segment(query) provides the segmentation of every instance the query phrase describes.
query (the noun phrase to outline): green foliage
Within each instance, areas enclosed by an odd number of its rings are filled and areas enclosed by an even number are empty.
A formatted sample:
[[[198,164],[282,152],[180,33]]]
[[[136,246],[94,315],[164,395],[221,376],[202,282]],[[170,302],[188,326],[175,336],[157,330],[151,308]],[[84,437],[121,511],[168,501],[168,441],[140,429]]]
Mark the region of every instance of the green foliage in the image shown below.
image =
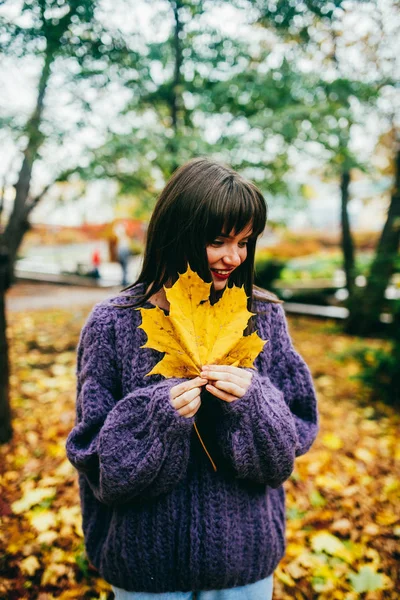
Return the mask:
[[[380,400],[392,406],[400,406],[400,326],[400,301],[395,301],[392,315],[393,321],[389,331],[390,338],[387,341],[385,347],[377,348],[372,347],[364,342],[359,342],[351,348],[336,355],[337,359],[342,362],[346,362],[349,359],[355,360],[361,368],[359,372],[351,377],[351,379],[360,380],[367,389],[372,400]]]
[[[256,257],[255,262],[255,277],[254,281],[256,285],[269,290],[273,290],[273,281],[280,278],[280,275],[285,265],[284,261],[266,257],[261,255]]]
[[[310,494],[310,502],[313,507],[317,508],[322,507],[326,505],[326,501],[324,497],[322,496],[318,490],[313,490]]]
[[[131,45],[131,40],[116,29],[107,26],[99,16],[100,10],[98,0],[44,0],[40,2],[26,0],[21,7],[20,13],[12,21],[0,17],[0,36],[2,40],[2,50],[7,56],[20,58],[33,56],[41,59],[42,66],[37,89],[37,105],[30,118],[16,127],[19,120],[19,115],[10,115],[10,125],[8,129],[15,139],[23,134],[29,137],[29,154],[33,163],[39,156],[38,151],[43,142],[50,139],[59,144],[66,133],[42,111],[48,89],[52,86],[53,73],[62,74],[65,91],[70,91],[77,114],[83,115],[87,110],[92,111],[91,103],[85,100],[87,88],[82,88],[82,81],[86,81],[92,90],[103,89],[112,82],[119,81],[127,71],[131,72],[134,67],[139,68],[139,55]],[[76,128],[83,125],[77,120]],[[3,4],[12,4],[8,1]]]
[[[0,30],[2,35],[3,49],[10,55],[22,56],[33,55],[44,57],[50,57],[53,61],[56,56],[73,59],[82,69],[74,74],[81,77],[98,74],[106,75],[105,62],[109,65],[117,60],[120,66],[124,67],[122,58],[131,64],[137,57],[132,48],[128,47],[125,40],[119,32],[105,27],[98,17],[99,9],[99,2],[91,0],[45,0],[38,2],[31,0],[25,0],[22,5],[20,15],[23,19],[16,18],[11,22],[3,18],[0,22]],[[91,84],[96,86],[96,81],[92,79]],[[11,4],[8,0],[3,4]]]
[[[256,181],[267,196],[287,197],[289,193],[286,175],[290,171],[289,148],[301,134],[304,119],[318,123],[333,112],[330,102],[321,107],[321,99],[326,98],[318,86],[319,78],[302,73],[293,61],[285,59],[278,68],[264,69],[271,50],[261,43],[254,47],[253,41],[223,34],[203,18],[208,6],[193,0],[187,0],[179,3],[179,11],[173,3],[166,3],[160,20],[169,17],[171,28],[167,39],[146,44],[146,52],[141,61],[142,76],[130,79],[125,86],[132,93],[120,115],[127,125],[122,133],[111,128],[103,145],[92,152],[89,164],[80,169],[81,177],[109,177],[118,181],[121,193],[139,197],[148,212],[152,210],[158,191],[176,168],[194,156],[207,155],[223,161]],[[250,3],[238,2],[244,18],[248,22]],[[270,138],[274,140],[274,150],[265,151]],[[299,189],[291,190],[292,197],[302,195]],[[156,79],[152,75],[154,67],[160,72]],[[221,1],[221,5],[232,3]]]
[[[287,283],[301,281],[305,281],[315,279],[332,279],[336,270],[342,268],[342,258],[339,253],[337,255],[301,257],[288,261],[285,268],[281,274],[281,280]]]
[[[375,399],[379,399],[391,405],[399,404],[399,388],[396,395],[396,389],[393,384],[395,379],[399,379],[398,372],[399,368],[400,344],[392,342],[392,347],[387,351],[380,349],[372,349],[368,347],[358,347],[347,354],[356,360],[361,365],[361,370],[359,374],[352,377],[361,381],[370,390],[371,394]]]
[[[162,186],[176,168],[194,156],[207,155],[226,162],[255,181],[266,195],[291,199],[302,196],[301,186],[290,190],[287,176],[292,167],[291,151],[307,152],[308,144],[319,145],[327,158],[326,175],[336,175],[353,167],[366,168],[349,148],[350,129],[353,123],[352,104],[356,98],[366,105],[374,103],[380,90],[379,82],[372,84],[357,76],[344,76],[338,67],[335,77],[326,78],[323,73],[304,70],[300,62],[321,46],[314,34],[321,24],[330,36],[329,28],[341,18],[343,0],[337,0],[328,4],[315,0],[299,3],[235,0],[219,0],[218,5],[233,7],[242,12],[243,22],[257,33],[256,38],[225,34],[205,17],[212,4],[197,0],[165,1],[155,15],[152,25],[155,30],[168,21],[171,25],[165,40],[147,42],[140,32],[134,29],[128,34],[107,27],[101,19],[102,3],[85,0],[25,0],[21,15],[29,18],[18,25],[4,22],[0,26],[6,52],[17,56],[36,55],[63,69],[63,58],[67,67],[64,71],[73,96],[84,110],[92,111],[92,101],[86,99],[86,92],[105,88],[111,82],[130,94],[115,122],[111,122],[99,147],[87,149],[85,159],[72,171],[84,179],[111,178],[118,182],[120,194],[137,200],[131,214],[147,217]],[[272,54],[271,34],[284,44],[281,64],[271,66],[269,62]],[[330,54],[325,60],[331,67],[335,62]],[[46,123],[46,132],[51,131],[52,124]],[[84,116],[78,125],[84,127]]]
[[[288,520],[295,520],[303,518],[306,514],[306,511],[298,509],[296,506],[292,506],[287,508],[287,516]]]
[[[75,561],[79,569],[85,578],[89,578],[90,574],[89,569],[89,563],[85,550],[80,551],[82,552],[77,552],[75,555]]]
[[[286,0],[278,0],[274,2],[265,2],[262,0],[256,0],[255,4],[260,10],[259,22],[266,27],[273,28],[279,33],[290,39],[296,39],[304,43],[310,40],[309,27],[315,17],[320,21],[324,23],[328,23],[333,20],[336,10],[340,8],[345,4],[344,0],[335,0],[328,3],[323,0],[306,0],[302,2],[289,2]]]
[[[343,259],[340,252],[335,253],[316,255],[301,257],[288,261],[285,266],[280,275],[280,279],[287,283],[320,279],[333,279],[336,270],[343,268]],[[372,259],[371,253],[358,253],[356,260],[356,274],[366,276]]]

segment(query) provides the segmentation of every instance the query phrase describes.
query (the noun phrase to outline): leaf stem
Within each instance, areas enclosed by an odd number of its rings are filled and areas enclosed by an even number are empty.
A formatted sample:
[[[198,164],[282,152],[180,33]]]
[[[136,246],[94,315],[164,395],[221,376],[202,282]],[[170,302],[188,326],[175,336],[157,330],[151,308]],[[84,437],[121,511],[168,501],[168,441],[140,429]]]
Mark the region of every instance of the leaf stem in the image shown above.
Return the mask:
[[[196,423],[194,423],[194,427],[201,443],[211,463],[213,467],[214,471],[218,471],[217,470],[216,466],[207,450],[205,445],[201,437],[197,427]]]

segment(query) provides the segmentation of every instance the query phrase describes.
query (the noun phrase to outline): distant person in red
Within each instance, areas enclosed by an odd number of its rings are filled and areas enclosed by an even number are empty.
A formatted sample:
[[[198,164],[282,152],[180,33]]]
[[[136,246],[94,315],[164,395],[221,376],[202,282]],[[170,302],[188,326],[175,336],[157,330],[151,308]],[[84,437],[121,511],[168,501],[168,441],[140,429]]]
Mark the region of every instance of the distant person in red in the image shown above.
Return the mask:
[[[99,279],[100,277],[99,267],[101,263],[101,259],[99,250],[96,247],[92,253],[91,259],[92,267],[91,276],[95,278],[95,279]]]

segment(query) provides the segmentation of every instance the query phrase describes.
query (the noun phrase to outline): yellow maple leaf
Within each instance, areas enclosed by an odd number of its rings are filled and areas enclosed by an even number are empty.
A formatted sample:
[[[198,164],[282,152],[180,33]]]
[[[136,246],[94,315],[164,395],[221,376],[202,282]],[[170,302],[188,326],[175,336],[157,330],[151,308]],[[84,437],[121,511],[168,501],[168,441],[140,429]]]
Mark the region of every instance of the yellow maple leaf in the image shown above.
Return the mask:
[[[147,375],[160,374],[166,377],[174,377],[189,378],[198,376],[204,364],[220,364],[254,368],[253,364],[255,359],[262,350],[266,342],[255,332],[248,336],[243,336],[243,332],[247,325],[249,318],[254,314],[247,310],[247,298],[244,288],[235,287],[226,289],[221,299],[212,306],[209,300],[211,284],[205,282],[190,267],[181,275],[171,288],[164,288],[170,307],[169,316],[158,307],[151,309],[138,308],[142,317],[141,327],[147,335],[147,341],[141,348],[151,348],[165,353],[164,357]]]

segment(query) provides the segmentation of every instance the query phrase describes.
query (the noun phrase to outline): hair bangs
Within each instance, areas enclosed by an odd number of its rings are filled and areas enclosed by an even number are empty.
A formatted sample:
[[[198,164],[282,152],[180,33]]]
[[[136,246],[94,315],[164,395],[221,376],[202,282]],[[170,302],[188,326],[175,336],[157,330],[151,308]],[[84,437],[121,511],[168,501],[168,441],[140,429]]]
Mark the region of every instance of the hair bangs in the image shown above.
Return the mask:
[[[237,235],[246,229],[250,223],[252,229],[251,238],[257,238],[264,229],[266,221],[266,205],[263,197],[257,189],[242,179],[236,176],[229,176],[214,196],[212,201],[207,207],[209,214],[207,221],[206,234],[206,242],[210,243],[221,233],[230,234],[232,230]]]

